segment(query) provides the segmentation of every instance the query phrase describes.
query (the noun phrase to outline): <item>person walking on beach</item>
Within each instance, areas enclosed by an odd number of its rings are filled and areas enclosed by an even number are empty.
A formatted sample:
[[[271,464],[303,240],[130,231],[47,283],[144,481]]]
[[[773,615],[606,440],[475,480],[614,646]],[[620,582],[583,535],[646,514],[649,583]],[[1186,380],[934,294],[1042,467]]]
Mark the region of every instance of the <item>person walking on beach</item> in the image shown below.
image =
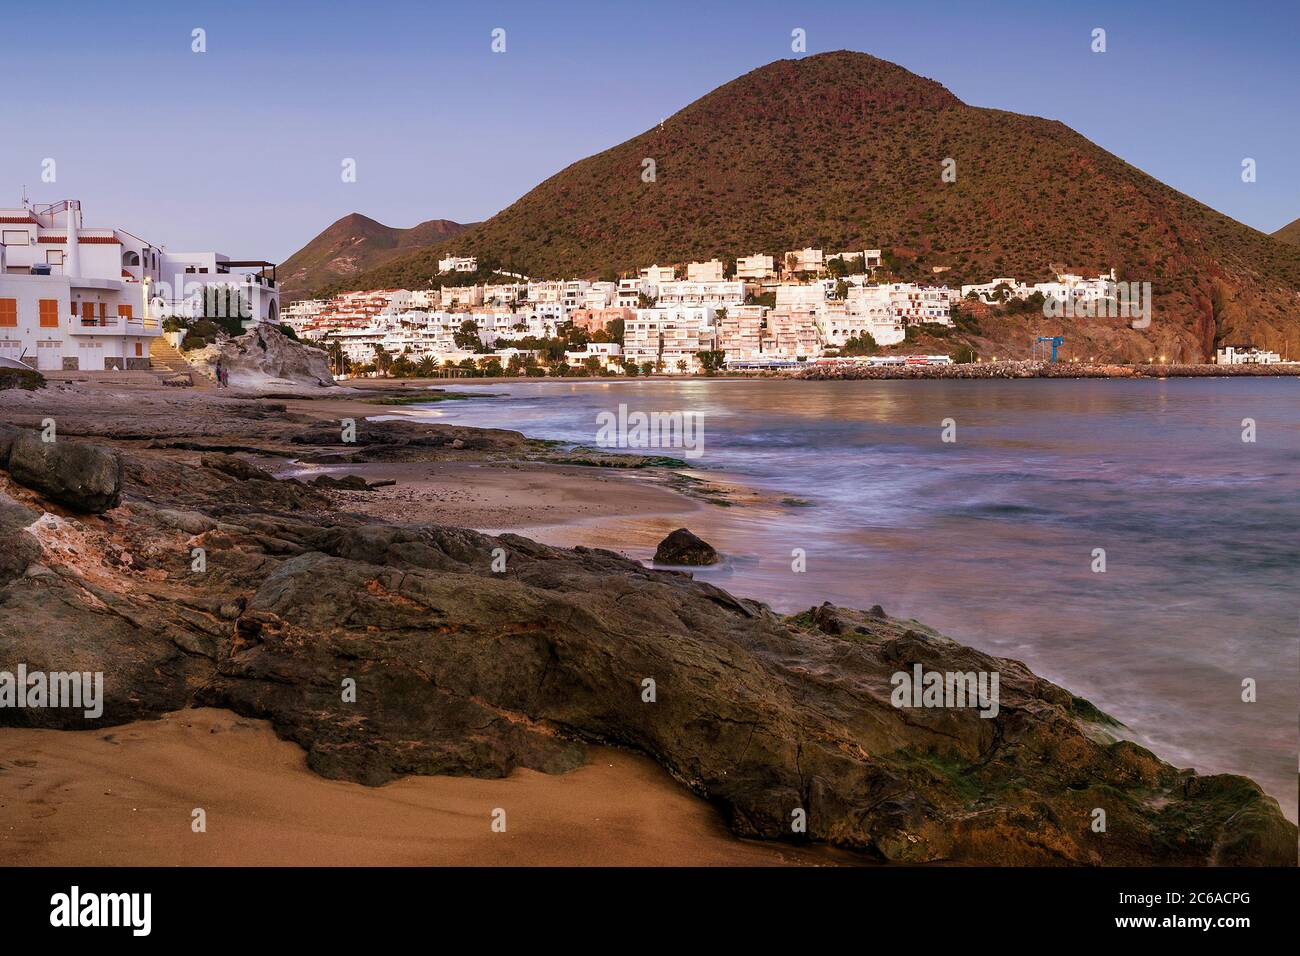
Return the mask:
[[[218,361],[215,368],[216,383],[219,388],[224,386],[224,368],[222,363]]]

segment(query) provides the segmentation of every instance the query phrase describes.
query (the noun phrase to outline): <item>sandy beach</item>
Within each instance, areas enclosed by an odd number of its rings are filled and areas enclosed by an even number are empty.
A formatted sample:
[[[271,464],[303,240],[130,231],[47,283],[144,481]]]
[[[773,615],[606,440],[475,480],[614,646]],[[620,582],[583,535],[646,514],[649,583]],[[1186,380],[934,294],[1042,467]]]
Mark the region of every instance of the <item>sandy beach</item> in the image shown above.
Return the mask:
[[[308,769],[301,748],[277,738],[266,722],[241,718],[227,711],[199,708],[92,733],[4,729],[0,744],[0,865],[366,865],[710,865],[849,865],[863,861],[823,848],[800,849],[739,840],[730,835],[711,806],[691,795],[649,759],[611,748],[595,748],[586,767],[557,776],[522,769],[500,780],[459,777],[409,777],[378,788],[322,778]],[[206,832],[192,832],[192,810],[206,811]],[[505,810],[506,832],[492,832],[492,813]]]

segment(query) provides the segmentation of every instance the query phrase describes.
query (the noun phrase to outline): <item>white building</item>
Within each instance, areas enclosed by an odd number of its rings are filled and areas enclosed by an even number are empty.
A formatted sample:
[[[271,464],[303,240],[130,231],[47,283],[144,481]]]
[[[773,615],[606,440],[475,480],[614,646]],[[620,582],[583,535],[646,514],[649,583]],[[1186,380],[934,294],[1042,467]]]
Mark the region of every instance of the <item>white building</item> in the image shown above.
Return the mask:
[[[743,304],[745,294],[743,281],[677,281],[661,284],[658,291],[657,306],[709,306],[715,309],[724,308]]]
[[[582,351],[566,351],[565,355],[567,364],[574,367],[584,366],[588,360],[595,359],[603,371],[622,371],[622,363],[621,346],[616,343],[600,343],[590,342]]]
[[[598,281],[590,284],[577,307],[592,310],[600,310],[612,307],[616,301],[619,289],[618,283],[606,281]]]
[[[769,311],[763,345],[763,355],[775,358],[801,361],[821,355],[821,340],[812,312],[775,308]]]
[[[1230,346],[1216,350],[1216,363],[1225,365],[1244,364],[1276,364],[1282,362],[1281,357],[1277,352],[1265,351],[1254,348],[1241,348]]]
[[[624,331],[623,354],[626,360],[638,364],[650,363],[658,370],[673,373],[681,371],[693,372],[701,368],[697,352],[714,349],[716,342],[716,314],[713,308],[705,306],[674,306],[637,310],[636,318],[625,323]]]
[[[586,293],[592,284],[585,280],[574,279],[566,281],[562,284],[562,296],[561,300],[567,310],[571,311],[583,306]]]
[[[484,287],[476,285],[468,286],[442,286],[440,296],[440,304],[443,309],[449,310],[479,306],[484,303]]]
[[[189,315],[201,310],[209,286],[234,287],[238,295],[222,296],[222,305],[241,307],[232,317],[249,321],[279,322],[279,294],[271,262],[233,260],[216,253],[188,254],[170,253],[120,228],[88,228],[83,224],[81,202],[67,200],[49,205],[29,204],[0,210],[0,355],[48,371],[69,370],[90,371],[148,369],[150,342],[161,334],[161,319],[172,314]],[[257,268],[256,275],[240,275],[239,268]]]
[[[791,309],[807,311],[816,309],[824,304],[826,300],[826,287],[822,283],[802,284],[783,283],[777,286],[775,292],[775,304],[777,308],[787,307]]]
[[[762,253],[738,258],[736,268],[736,278],[743,281],[749,281],[760,282],[776,278],[774,257],[770,255],[763,255]]]
[[[726,363],[736,362],[755,361],[761,357],[763,332],[766,308],[759,305],[741,305],[728,308],[717,316],[717,349],[724,352]]]
[[[979,300],[988,304],[993,304],[1012,298],[1027,298],[1033,291],[1030,286],[1020,283],[1013,277],[999,277],[985,283],[962,285],[960,291],[961,298],[965,299],[974,294]]]
[[[687,264],[687,279],[696,282],[721,282],[724,278],[724,265],[720,260],[714,259],[706,262],[692,262]]]
[[[639,278],[627,278],[619,280],[616,297],[616,306],[626,308],[637,308],[640,304],[640,295],[651,297],[657,296],[657,287],[638,277]]]
[[[786,252],[782,258],[782,267],[788,273],[794,274],[815,273],[821,272],[824,268],[824,255],[821,249],[806,248]]]
[[[438,269],[440,273],[461,272],[474,272],[478,269],[477,257],[463,257],[449,256],[438,261]]]
[[[674,281],[676,277],[674,266],[660,266],[656,264],[640,270],[640,278],[645,282],[657,287],[663,283]]]

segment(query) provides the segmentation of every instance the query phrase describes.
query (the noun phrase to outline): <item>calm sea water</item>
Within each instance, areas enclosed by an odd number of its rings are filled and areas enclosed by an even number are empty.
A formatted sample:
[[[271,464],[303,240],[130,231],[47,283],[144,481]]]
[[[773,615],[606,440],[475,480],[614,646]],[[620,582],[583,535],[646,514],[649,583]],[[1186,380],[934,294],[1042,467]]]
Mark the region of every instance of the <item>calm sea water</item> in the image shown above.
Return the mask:
[[[518,429],[531,436],[594,444],[600,411],[693,411],[703,416],[704,455],[690,464],[702,472],[808,502],[806,506],[710,508],[702,528],[730,559],[699,576],[788,612],[828,600],[860,608],[879,603],[893,616],[914,617],[986,652],[1022,659],[1038,673],[1088,698],[1129,726],[1133,737],[1176,765],[1251,775],[1295,818],[1300,676],[1300,378],[1250,380],[797,382],[774,380],[667,380],[464,385],[500,396],[433,406],[426,414],[443,421]],[[791,572],[793,548],[807,552],[807,572]],[[1257,703],[1242,702],[1244,678],[1257,681]],[[941,422],[952,418],[957,441],[941,442]],[[1105,549],[1106,572],[1092,571],[1096,548]],[[1255,421],[1256,441],[1242,442],[1245,418]]]

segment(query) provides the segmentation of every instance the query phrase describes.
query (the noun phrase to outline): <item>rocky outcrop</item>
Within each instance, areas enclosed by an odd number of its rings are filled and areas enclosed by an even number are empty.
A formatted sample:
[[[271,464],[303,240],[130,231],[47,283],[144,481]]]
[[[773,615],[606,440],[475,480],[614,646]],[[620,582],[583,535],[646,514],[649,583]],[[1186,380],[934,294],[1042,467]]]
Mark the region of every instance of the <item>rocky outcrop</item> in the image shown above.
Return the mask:
[[[658,544],[654,558],[655,564],[690,566],[705,566],[717,563],[720,559],[718,553],[713,547],[685,528],[680,528],[673,531]]]
[[[406,774],[505,775],[519,766],[555,774],[581,765],[589,742],[612,743],[645,752],[722,811],[736,834],[767,839],[824,841],[885,861],[1015,864],[1293,864],[1297,833],[1272,800],[1247,778],[1180,771],[1118,735],[1120,728],[1088,703],[1012,661],[966,648],[917,623],[826,605],[789,618],[679,572],[658,572],[605,550],[550,548],[514,535],[491,537],[463,529],[372,524],[333,510],[328,500],[303,484],[245,478],[144,453],[127,453],[125,505],[108,520],[25,522],[30,513],[0,511],[0,522],[36,543],[0,573],[0,669],[104,670],[105,718],[88,723],[79,711],[3,709],[0,721],[80,728],[125,721],[199,703],[271,720],[278,733],[304,747],[310,767],[325,776],[378,784]],[[999,675],[996,713],[961,706],[895,707],[895,678],[922,672]],[[1104,834],[1091,828],[1097,808],[1107,813]],[[203,547],[207,569],[194,571],[191,554]]]
[[[190,361],[198,360],[211,373],[219,362],[229,372],[229,384],[233,387],[261,391],[330,388],[336,388],[325,351],[292,340],[273,326],[258,323],[241,336],[224,340],[219,344],[192,355]]]
[[[46,442],[30,431],[19,431],[13,439],[6,458],[9,474],[17,483],[40,492],[51,500],[76,511],[100,513],[116,506],[120,499],[122,484],[122,463],[117,453],[100,446],[66,440]]]
[[[0,365],[0,390],[15,388],[33,390],[46,387],[46,379],[37,371],[20,365],[16,362],[14,366]]]
[[[350,474],[337,477],[326,475],[318,475],[310,483],[315,486],[328,489],[341,490],[366,491],[371,489],[370,483],[361,475]]]

